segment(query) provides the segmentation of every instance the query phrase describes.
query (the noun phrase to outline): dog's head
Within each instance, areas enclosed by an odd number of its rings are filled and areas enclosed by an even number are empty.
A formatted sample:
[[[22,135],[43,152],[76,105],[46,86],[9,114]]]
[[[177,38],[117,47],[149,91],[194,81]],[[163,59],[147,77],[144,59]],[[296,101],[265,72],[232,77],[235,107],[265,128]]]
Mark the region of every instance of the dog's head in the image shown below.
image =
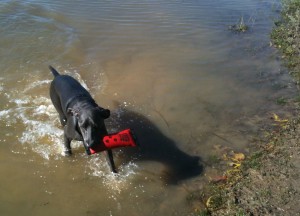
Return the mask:
[[[82,111],[77,111],[73,109],[68,109],[68,112],[72,115],[77,119],[77,125],[82,135],[83,139],[84,142],[87,147],[91,147],[95,145],[100,143],[102,140],[103,136],[107,135],[106,125],[105,127],[104,119],[107,119],[110,115],[110,110],[101,108],[99,107],[95,107],[95,108]]]

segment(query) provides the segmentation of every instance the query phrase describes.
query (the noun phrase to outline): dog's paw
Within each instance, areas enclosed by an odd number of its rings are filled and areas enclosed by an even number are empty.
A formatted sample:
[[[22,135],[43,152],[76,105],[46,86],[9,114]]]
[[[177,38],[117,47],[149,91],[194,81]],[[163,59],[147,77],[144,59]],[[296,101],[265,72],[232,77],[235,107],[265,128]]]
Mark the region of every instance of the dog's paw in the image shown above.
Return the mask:
[[[71,156],[72,154],[71,150],[66,150],[62,152],[62,155],[65,156]]]

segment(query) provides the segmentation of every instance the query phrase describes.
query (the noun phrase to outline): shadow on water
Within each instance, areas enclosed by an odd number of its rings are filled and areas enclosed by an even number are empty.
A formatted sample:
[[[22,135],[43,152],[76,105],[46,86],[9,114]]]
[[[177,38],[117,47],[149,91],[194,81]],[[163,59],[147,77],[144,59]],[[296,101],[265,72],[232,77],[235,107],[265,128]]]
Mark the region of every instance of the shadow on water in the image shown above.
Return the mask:
[[[127,128],[133,129],[138,140],[140,147],[136,148],[122,148],[122,159],[124,162],[135,161],[154,161],[162,163],[167,167],[163,177],[164,181],[168,184],[176,184],[183,180],[191,178],[201,174],[203,170],[203,166],[201,164],[201,158],[198,156],[193,156],[189,155],[177,147],[175,141],[163,134],[154,123],[144,116],[143,115],[127,109],[122,107],[121,112],[116,113],[112,113],[111,120],[117,121],[118,129],[121,130]],[[113,128],[116,128],[115,124]]]

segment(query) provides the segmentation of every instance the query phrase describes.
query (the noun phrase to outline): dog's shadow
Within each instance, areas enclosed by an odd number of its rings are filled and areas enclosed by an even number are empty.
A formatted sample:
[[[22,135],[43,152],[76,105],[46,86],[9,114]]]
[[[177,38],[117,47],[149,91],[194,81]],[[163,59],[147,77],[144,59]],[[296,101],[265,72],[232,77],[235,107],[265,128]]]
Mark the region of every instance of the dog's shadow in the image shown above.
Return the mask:
[[[176,184],[183,180],[194,177],[202,173],[203,169],[200,157],[189,155],[177,147],[174,141],[166,136],[146,117],[138,113],[129,110],[125,108],[121,108],[118,112],[112,113],[111,120],[107,125],[119,130],[129,128],[133,129],[140,146],[137,148],[122,148],[122,152],[123,152],[121,160],[125,162],[134,161],[154,161],[162,163],[166,166],[166,170],[164,174],[164,181],[169,184]]]

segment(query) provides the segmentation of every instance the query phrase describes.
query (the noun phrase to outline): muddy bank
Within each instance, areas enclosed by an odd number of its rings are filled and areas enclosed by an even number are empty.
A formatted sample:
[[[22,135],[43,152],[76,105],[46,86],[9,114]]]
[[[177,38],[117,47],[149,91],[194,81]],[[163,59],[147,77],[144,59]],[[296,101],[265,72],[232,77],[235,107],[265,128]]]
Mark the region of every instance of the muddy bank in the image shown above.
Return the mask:
[[[246,160],[242,162],[241,168],[236,171],[233,175],[229,176],[228,182],[223,185],[223,206],[212,211],[212,215],[300,215],[300,209],[299,205],[300,195],[300,156],[300,118],[286,123],[285,125],[269,134],[267,139],[262,142],[258,145],[259,150],[254,153]]]
[[[197,191],[192,192],[187,199],[194,211],[191,215],[195,216],[198,215],[241,215],[300,215],[300,207],[299,207],[300,193],[300,117],[293,120],[282,119],[278,116],[274,114],[273,119],[274,123],[272,132],[266,132],[264,137],[257,141],[256,149],[251,155],[247,156],[241,153],[234,153],[228,150],[223,155],[221,161],[219,161],[219,175],[207,176],[209,183]]]

